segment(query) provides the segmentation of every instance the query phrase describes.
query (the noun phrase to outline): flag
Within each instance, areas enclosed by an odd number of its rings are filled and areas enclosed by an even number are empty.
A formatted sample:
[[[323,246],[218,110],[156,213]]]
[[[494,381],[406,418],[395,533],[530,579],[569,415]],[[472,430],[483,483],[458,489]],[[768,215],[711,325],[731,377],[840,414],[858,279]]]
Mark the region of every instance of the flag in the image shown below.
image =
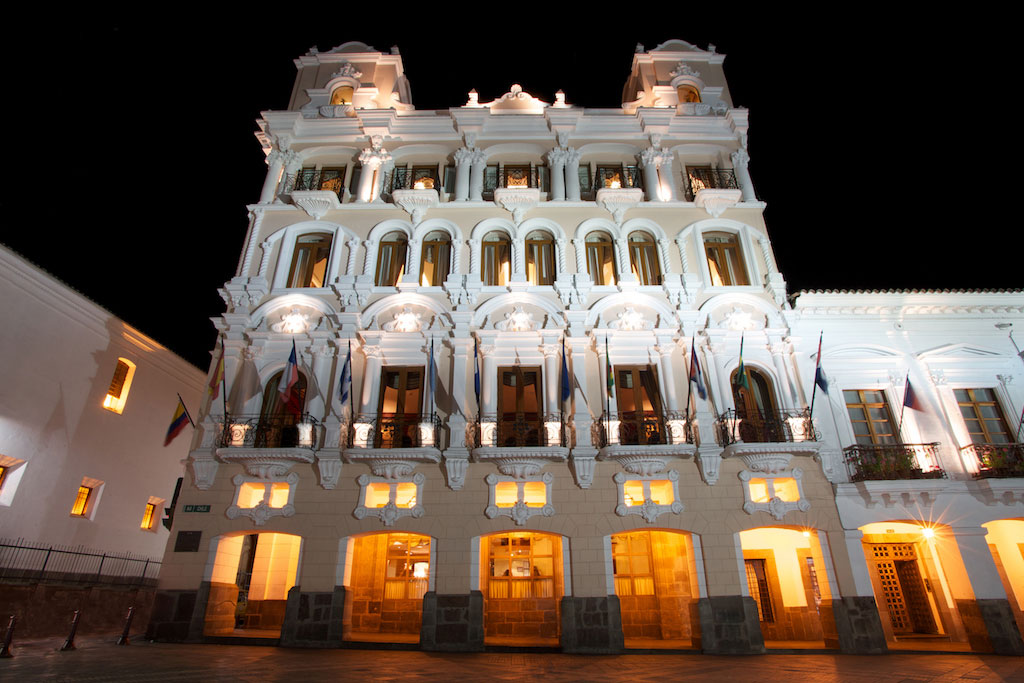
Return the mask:
[[[912,410],[923,411],[924,409],[923,405],[912,388],[909,378],[909,372],[906,379],[903,405],[912,409]]]
[[[695,340],[691,346],[691,355],[689,371],[689,382],[696,383],[697,392],[700,398],[706,400],[707,394],[703,380],[701,368],[699,362],[695,349]]]
[[[212,399],[216,399],[219,394],[221,384],[224,378],[224,349],[222,344],[219,358],[211,378],[208,388],[208,392]]]
[[[563,338],[561,380],[561,402],[564,403],[570,399],[572,389],[569,372],[568,368],[564,336]]]
[[[608,339],[606,335],[605,339],[606,351],[606,371],[607,393],[609,400],[613,395],[615,385],[612,365],[610,361],[610,354],[608,348]]]
[[[293,339],[293,345],[286,368],[282,373],[278,388],[278,392],[282,402],[289,411],[297,415],[301,413],[301,406],[298,404],[299,398],[293,390],[294,386],[298,383],[299,376],[296,347]]]
[[[432,409],[435,404],[436,388],[436,382],[437,370],[434,358],[434,342],[431,338],[430,353],[428,361],[428,377],[431,405]]]
[[[739,361],[733,383],[735,386],[739,386],[745,388],[749,391],[750,389],[749,379],[745,370],[743,359],[743,353],[744,339],[741,334],[741,342],[739,356]]]
[[[228,399],[229,406],[232,412],[240,412],[248,401],[261,393],[261,385],[258,371],[254,362],[250,359],[244,358],[232,386]]]
[[[823,331],[819,339],[819,345],[817,355],[817,361],[815,373],[815,383],[823,392],[827,394],[828,388],[828,383],[821,366]]]
[[[481,384],[479,367],[478,344],[478,338],[474,336],[474,382],[475,394],[479,412],[480,404]]]
[[[179,395],[179,399],[165,438],[164,446],[167,446],[184,430],[185,426],[192,422]]]
[[[352,382],[351,369],[351,340],[348,341],[348,352],[343,365],[339,382],[340,386],[340,401],[343,407],[350,399]]]

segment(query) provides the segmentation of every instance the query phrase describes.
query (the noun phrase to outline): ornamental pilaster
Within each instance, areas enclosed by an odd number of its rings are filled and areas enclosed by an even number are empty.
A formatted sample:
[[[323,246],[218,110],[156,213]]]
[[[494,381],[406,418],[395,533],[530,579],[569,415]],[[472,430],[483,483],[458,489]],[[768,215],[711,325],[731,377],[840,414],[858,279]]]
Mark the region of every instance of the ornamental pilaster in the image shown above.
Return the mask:
[[[275,194],[280,178],[284,161],[281,150],[273,149],[267,157],[268,169],[260,195],[259,203],[264,204],[268,204],[273,202]]]
[[[470,169],[472,162],[473,154],[473,150],[467,147],[463,147],[455,151],[454,158],[456,167],[455,190],[455,201],[466,201],[469,195],[470,181]]]
[[[482,201],[483,186],[487,155],[481,150],[477,149],[472,149],[472,155],[469,193],[471,201]]]
[[[346,241],[345,243],[348,248],[348,258],[346,266],[346,275],[355,275],[356,262],[357,258],[357,252],[360,242],[359,238],[353,238]]]
[[[563,201],[565,198],[565,172],[566,150],[560,148],[556,148],[548,152],[547,157],[550,170],[551,186],[551,200],[556,201]]]
[[[672,364],[672,355],[675,349],[675,344],[659,344],[653,348],[659,354],[660,368],[666,395],[667,411],[678,411],[678,401]]]
[[[661,268],[662,273],[668,273],[670,269],[669,266],[669,255],[668,251],[670,242],[667,238],[657,239],[657,245]]]
[[[629,280],[632,273],[629,262],[628,241],[626,237],[621,237],[614,240],[615,244],[615,252],[619,277],[620,280]]]
[[[767,274],[773,274],[777,272],[771,254],[771,249],[769,241],[766,237],[762,236],[758,238],[758,242],[761,249],[762,254]]]
[[[690,267],[686,244],[686,238],[681,236],[675,239],[680,254],[682,271],[683,274],[690,272]]]
[[[645,192],[647,201],[658,201],[657,191],[659,186],[658,174],[657,169],[660,150],[656,148],[647,148],[640,153],[639,159],[644,170],[645,188]]]
[[[749,202],[757,201],[748,167],[750,158],[749,154],[744,147],[730,155],[733,166],[742,194],[742,201]]]
[[[236,273],[238,277],[247,276],[250,270],[253,257],[258,240],[259,231],[264,217],[264,210],[255,210],[250,213],[250,223],[247,238],[246,247],[241,262]]]
[[[467,242],[470,252],[470,263],[469,272],[472,274],[480,274],[481,248],[482,241],[478,239],[469,239]]]
[[[268,270],[272,247],[272,243],[268,241],[261,242],[262,256],[260,266],[258,273],[259,277],[266,277],[267,270]]]
[[[586,262],[585,240],[581,238],[576,238],[572,240],[575,249],[576,265],[577,273],[582,274],[587,273]]]
[[[581,155],[580,151],[574,148],[565,148],[565,155],[566,200],[570,201],[580,201],[579,162]]]
[[[364,247],[364,254],[363,275],[373,275],[373,261],[376,256],[376,241],[364,240],[362,243]]]
[[[555,240],[557,248],[556,256],[557,260],[557,276],[567,272],[566,261],[566,240],[563,238],[559,238]]]

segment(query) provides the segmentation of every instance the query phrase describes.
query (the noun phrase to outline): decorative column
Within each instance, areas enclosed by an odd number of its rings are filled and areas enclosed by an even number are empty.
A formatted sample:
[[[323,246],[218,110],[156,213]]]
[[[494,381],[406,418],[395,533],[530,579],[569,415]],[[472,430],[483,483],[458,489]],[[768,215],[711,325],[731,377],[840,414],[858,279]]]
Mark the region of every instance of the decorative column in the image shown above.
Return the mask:
[[[681,236],[675,239],[680,255],[681,259],[682,273],[685,274],[690,272],[689,262],[686,245],[686,238]]]
[[[266,277],[267,270],[268,270],[272,247],[272,242],[266,241],[261,243],[262,255],[261,261],[258,273],[258,277]]]
[[[782,341],[770,343],[770,351],[779,381],[782,385],[780,393],[782,396],[785,410],[793,410],[797,409],[796,397],[793,391],[793,384],[790,377],[785,360],[785,356],[789,351],[789,343]]]
[[[357,256],[357,251],[360,241],[358,238],[353,238],[346,241],[346,245],[348,248],[348,258],[346,266],[346,275],[355,275],[356,262]]]
[[[484,177],[484,172],[486,165],[486,154],[481,150],[473,148],[471,156],[471,167],[469,192],[471,201],[482,201],[482,197]]]
[[[402,279],[402,282],[418,285],[419,283],[420,257],[422,241],[414,238],[409,240],[407,252],[407,260],[405,274]]]
[[[469,195],[470,179],[470,169],[474,150],[464,147],[457,150],[454,155],[456,167],[455,190],[455,201],[466,201]]]
[[[556,278],[567,272],[567,268],[566,263],[567,259],[566,255],[567,241],[563,238],[559,238],[555,240],[557,249],[556,253],[557,265],[557,269]]]
[[[369,420],[376,417],[376,387],[380,378],[383,360],[383,350],[378,346],[371,346],[363,345],[362,350],[365,356],[365,361],[362,379],[362,389],[357,419]]]
[[[750,158],[749,154],[744,147],[730,155],[733,166],[742,195],[742,201],[747,202],[757,201],[748,167]]]
[[[471,239],[467,241],[470,252],[470,260],[469,273],[480,275],[481,271],[480,263],[481,259],[481,240],[475,239]]]
[[[665,392],[666,410],[674,412],[679,410],[676,390],[675,375],[672,365],[672,356],[675,346],[670,343],[663,342],[653,348],[660,354],[660,364],[661,368],[662,382]]]
[[[546,389],[545,394],[545,404],[544,409],[546,413],[559,413],[558,400],[559,402],[560,374],[558,364],[561,345],[556,343],[546,343],[541,346],[545,361],[544,376],[543,381]]]
[[[578,149],[570,148],[565,148],[565,174],[566,186],[565,184],[566,198],[569,201],[580,201],[579,162],[581,155]]]
[[[512,272],[510,281],[515,282],[526,282],[525,253],[525,241],[522,237],[517,237],[512,240]]]
[[[329,365],[328,359],[334,355],[334,349],[324,345],[322,346],[310,346],[305,351],[311,358],[311,366],[312,381],[308,384],[309,389],[317,389],[307,401],[307,412],[315,418],[319,420],[323,419],[327,411],[322,388],[326,386],[329,391],[330,379],[324,371],[325,365]]]
[[[284,180],[286,181],[289,176],[297,175],[302,167],[302,160],[298,153],[291,151],[287,151],[282,154],[282,159],[284,163]],[[276,200],[280,203],[280,199]]]
[[[636,281],[635,275],[633,275],[628,252],[628,239],[625,237],[621,237],[614,240],[615,244],[615,253],[619,276],[619,281]]]
[[[250,212],[250,222],[245,250],[236,273],[237,277],[245,276],[249,273],[254,252],[257,244],[260,227],[263,220],[264,214],[264,210],[255,210]]]
[[[564,201],[566,197],[565,176],[566,149],[556,148],[547,153],[547,158],[550,170],[551,186],[551,194],[550,199],[553,201]]]
[[[660,201],[657,192],[659,184],[657,169],[658,165],[658,161],[661,151],[657,148],[652,147],[642,151],[639,157],[640,162],[644,170],[645,192],[647,201]]]
[[[670,243],[668,239],[657,239],[657,246],[662,274],[668,274],[670,270],[669,253],[668,251]]]
[[[267,157],[266,161],[268,165],[268,169],[259,199],[259,204],[269,204],[273,202],[275,195],[275,191],[279,182],[284,162],[283,151],[274,148]]]
[[[369,203],[375,201],[379,198],[379,191],[383,181],[381,170],[384,165],[392,160],[391,154],[382,148],[383,138],[377,134],[370,138],[371,147],[364,149],[361,153],[359,159],[362,165],[358,194],[357,203]]]
[[[771,251],[769,241],[765,236],[759,236],[758,241],[761,250],[767,274],[773,274],[777,272],[771,255]]]
[[[364,247],[364,254],[363,275],[368,275],[372,276],[374,273],[374,260],[376,256],[377,241],[364,240],[362,243]]]
[[[482,414],[488,416],[494,416],[496,412],[497,393],[496,386],[497,374],[495,352],[495,345],[479,345],[478,350],[483,357],[483,368],[481,380],[481,390]]]
[[[587,274],[586,257],[585,240],[584,238],[572,239],[575,251],[577,273],[582,274]]]
[[[450,436],[450,442],[444,452],[444,462],[448,487],[453,490],[460,490],[464,485],[468,465],[469,453],[472,443],[465,443],[467,416],[460,410],[455,410],[447,419]],[[454,406],[465,407],[465,412],[470,414],[467,386],[472,359],[472,349],[473,345],[471,337],[463,337],[448,340],[444,342],[452,348],[452,379],[450,393]]]
[[[659,196],[660,199],[667,202],[676,200],[676,189],[674,183],[674,175],[672,167],[674,159],[674,155],[668,150],[663,149],[658,158],[658,173],[661,182]]]

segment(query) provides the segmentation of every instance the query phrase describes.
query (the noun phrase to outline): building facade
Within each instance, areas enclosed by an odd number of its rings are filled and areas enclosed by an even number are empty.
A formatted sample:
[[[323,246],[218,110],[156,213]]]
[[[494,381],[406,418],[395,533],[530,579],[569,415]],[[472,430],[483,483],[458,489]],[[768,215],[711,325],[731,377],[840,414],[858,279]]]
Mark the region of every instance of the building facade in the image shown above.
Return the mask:
[[[473,650],[489,646],[550,646],[581,653],[659,647],[742,654],[774,647],[828,647],[856,653],[920,647],[1022,653],[1024,473],[1017,436],[1022,365],[1007,331],[1024,322],[1024,294],[1006,293],[805,293],[789,300],[748,169],[746,110],[733,106],[722,68],[725,56],[678,40],[635,53],[621,108],[596,110],[573,106],[569,92],[545,103],[515,85],[490,103],[471,91],[466,104],[442,111],[416,111],[400,57],[356,42],[302,56],[288,110],[264,112],[257,136],[267,153],[268,172],[233,279],[221,290],[227,309],[217,322],[230,400],[204,409],[164,564],[150,635],[169,640],[251,636],[292,645],[334,647],[371,642],[418,644],[423,649]],[[899,410],[912,386],[913,408]]]
[[[203,372],[13,252],[0,245],[0,303],[9,322],[0,333],[0,352],[5,360],[0,375],[0,517],[0,576],[19,579],[85,573],[155,577],[170,533],[160,522],[171,502],[190,441],[185,435],[165,447],[165,436],[179,396],[194,410],[200,405],[204,380]],[[101,564],[104,555],[121,556],[119,561]],[[88,556],[60,553],[61,549],[88,552]],[[58,549],[47,558],[46,548]],[[139,561],[123,559],[130,554]]]

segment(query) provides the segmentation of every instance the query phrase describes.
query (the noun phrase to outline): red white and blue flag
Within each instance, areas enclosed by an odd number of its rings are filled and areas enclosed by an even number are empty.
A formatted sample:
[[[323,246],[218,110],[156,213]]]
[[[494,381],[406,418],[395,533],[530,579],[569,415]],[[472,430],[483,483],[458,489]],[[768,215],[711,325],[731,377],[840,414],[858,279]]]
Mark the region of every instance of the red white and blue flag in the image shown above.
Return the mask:
[[[689,371],[689,382],[696,384],[697,391],[699,396],[702,400],[706,400],[707,394],[698,357],[695,350],[695,340],[691,345],[691,351]]]
[[[301,405],[299,405],[300,398],[293,389],[299,380],[299,373],[297,361],[297,354],[294,339],[293,345],[286,368],[282,373],[281,379],[278,386],[278,391],[282,402],[288,411],[297,415],[301,414]]]

